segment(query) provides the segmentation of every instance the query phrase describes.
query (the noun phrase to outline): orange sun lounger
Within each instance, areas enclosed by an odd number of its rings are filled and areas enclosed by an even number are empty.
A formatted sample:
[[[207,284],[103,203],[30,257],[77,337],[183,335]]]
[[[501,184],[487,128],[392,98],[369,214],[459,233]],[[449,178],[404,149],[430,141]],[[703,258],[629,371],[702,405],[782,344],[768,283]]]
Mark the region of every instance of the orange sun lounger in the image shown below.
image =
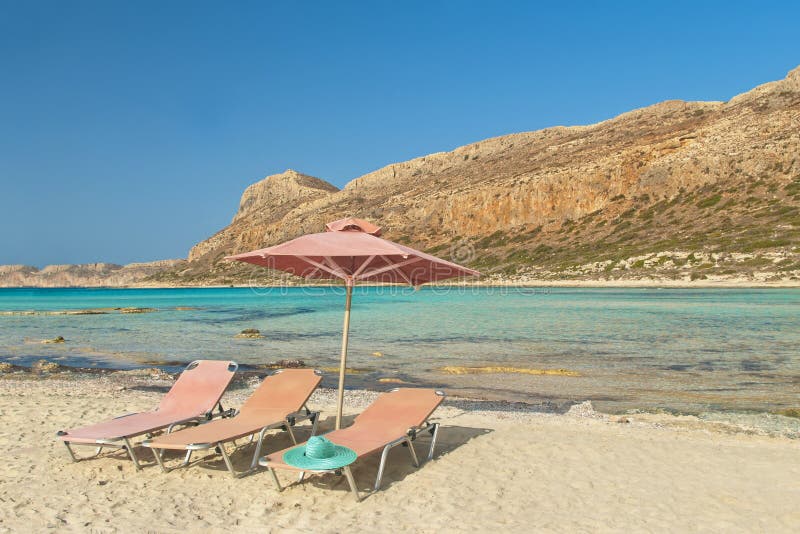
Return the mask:
[[[433,436],[427,458],[432,459],[440,423],[431,423],[428,419],[445,398],[444,392],[429,389],[405,388],[397,388],[381,395],[365,410],[357,417],[352,425],[346,428],[327,433],[323,436],[335,444],[352,449],[359,458],[383,450],[373,491],[379,490],[389,450],[398,445],[407,444],[415,468],[420,466],[412,442],[416,439],[417,435],[427,431]],[[274,469],[283,469],[301,471],[300,482],[306,471],[283,462],[283,455],[290,448],[260,458],[258,463],[262,466],[267,467],[279,491],[283,490]],[[360,497],[349,465],[339,469],[331,470],[307,471],[311,473],[345,473],[352,492],[358,501]]]
[[[152,448],[157,461],[164,471],[169,471],[163,460],[164,451],[168,449],[186,451],[185,459],[178,467],[188,465],[192,452],[199,450],[217,449],[222,456],[229,471],[235,477],[244,474],[236,472],[226,451],[225,444],[247,436],[251,436],[251,443],[257,433],[258,441],[250,468],[245,474],[255,469],[265,435],[270,430],[278,429],[287,430],[294,444],[296,441],[292,427],[299,421],[307,419],[312,422],[311,436],[315,432],[319,414],[308,409],[307,402],[321,381],[323,373],[310,369],[282,369],[266,377],[258,388],[247,400],[236,415],[228,419],[218,420],[190,428],[185,429],[144,441],[143,445]]]
[[[225,417],[232,413],[223,409],[220,399],[230,383],[238,367],[237,363],[229,361],[199,360],[189,364],[161,401],[155,410],[146,412],[126,414],[105,422],[70,430],[62,430],[57,433],[57,438],[64,442],[72,459],[78,461],[86,458],[77,458],[71,445],[89,445],[98,447],[94,456],[98,456],[104,447],[117,447],[126,449],[137,470],[141,468],[135,454],[130,439],[144,434],[148,435],[166,429],[168,433],[177,425],[202,421],[217,416]],[[219,413],[213,414],[215,406],[219,408]]]

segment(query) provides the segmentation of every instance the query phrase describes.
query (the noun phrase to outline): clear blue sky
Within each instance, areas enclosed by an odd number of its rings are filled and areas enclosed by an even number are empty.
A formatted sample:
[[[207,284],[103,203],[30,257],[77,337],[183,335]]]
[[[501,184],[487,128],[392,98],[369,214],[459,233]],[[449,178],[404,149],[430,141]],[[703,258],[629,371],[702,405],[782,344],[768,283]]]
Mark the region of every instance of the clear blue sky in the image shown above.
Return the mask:
[[[778,79],[800,63],[798,2],[503,2],[365,2],[35,1],[0,0],[0,262],[37,265],[105,261],[121,263],[185,256],[190,246],[229,223],[245,186],[267,175],[293,168],[339,185],[384,165],[498,135],[553,126],[590,123],[666,99],[725,100],[760,83]]]

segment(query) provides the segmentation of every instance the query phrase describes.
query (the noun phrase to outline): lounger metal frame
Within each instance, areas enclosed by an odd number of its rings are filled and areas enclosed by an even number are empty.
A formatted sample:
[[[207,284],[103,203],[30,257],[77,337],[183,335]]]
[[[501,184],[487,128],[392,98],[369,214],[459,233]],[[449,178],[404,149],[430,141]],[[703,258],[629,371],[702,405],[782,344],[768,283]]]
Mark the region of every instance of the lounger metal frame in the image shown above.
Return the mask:
[[[430,461],[433,457],[440,425],[437,421],[432,423],[426,420],[422,425],[409,429],[406,435],[390,442],[385,445],[382,452],[376,479],[372,493],[379,491],[381,485],[387,459],[390,450],[398,445],[402,445],[408,448],[414,467],[420,468],[420,464],[413,443],[418,435],[427,431],[432,435],[431,442],[426,461]],[[362,499],[356,485],[350,466],[349,465],[339,469],[321,470],[301,470],[299,476],[298,483],[303,481],[306,473],[317,474],[332,473],[338,475],[344,474],[348,482],[351,491],[358,502]],[[279,492],[284,490],[273,467],[269,466],[267,458],[263,457],[258,460],[258,464],[267,468]],[[444,392],[436,391],[436,395],[445,396]],[[390,391],[396,391],[396,388]]]
[[[156,434],[152,432],[141,433],[137,434],[110,439],[99,439],[92,442],[77,442],[63,441],[71,458],[75,462],[96,458],[101,454],[103,448],[108,447],[118,448],[127,450],[128,454],[132,461],[137,471],[143,469],[134,451],[134,447],[130,439],[144,434],[148,440]],[[171,433],[177,425],[197,425],[219,417],[224,418],[233,416],[236,412],[234,408],[224,409],[221,401],[218,401],[215,407],[219,411],[214,414],[214,408],[203,414],[171,423],[167,428],[166,432]],[[76,445],[98,447],[92,456],[78,457],[72,447]],[[192,369],[199,365],[199,361],[191,361],[181,373]],[[235,374],[238,369],[238,364],[232,361],[227,369]],[[113,418],[112,421],[137,414],[142,412],[132,412]],[[66,431],[60,430],[56,433],[57,437],[68,435]]]
[[[297,443],[292,427],[301,421],[310,420],[312,424],[311,436],[315,435],[319,419],[320,411],[310,411],[305,404],[301,410],[288,415],[283,421],[265,426],[258,431],[251,434],[248,443],[252,443],[258,434],[257,443],[249,469],[238,473],[234,468],[225,447],[226,443],[233,442],[236,447],[236,439],[217,442],[188,444],[185,448],[186,454],[183,461],[176,466],[168,467],[164,462],[163,455],[166,450],[176,450],[154,447],[150,439],[141,442],[143,446],[151,447],[154,455],[163,472],[168,472],[178,468],[188,466],[193,452],[201,450],[208,450],[214,448],[221,454],[228,470],[234,478],[242,477],[256,470],[264,439],[268,431],[278,429],[286,431],[293,443]]]
[[[76,462],[96,458],[101,454],[103,448],[110,447],[121,449],[126,449],[136,469],[141,471],[142,467],[134,451],[134,446],[131,442],[131,439],[140,435],[144,435],[148,439],[154,437],[155,433],[147,432],[147,433],[134,435],[111,439],[99,439],[92,442],[73,442],[64,440],[63,442],[67,449],[72,460]],[[218,412],[214,413],[213,409],[202,415],[171,423],[167,428],[166,433],[171,433],[178,426],[192,426],[204,423],[217,418],[224,418],[234,416],[235,409],[224,409],[220,400],[217,405]],[[81,457],[77,456],[72,447],[78,445],[83,446],[98,447],[93,455]],[[138,414],[135,412],[113,418],[114,420]],[[67,434],[65,431],[58,431],[56,435],[60,437]]]

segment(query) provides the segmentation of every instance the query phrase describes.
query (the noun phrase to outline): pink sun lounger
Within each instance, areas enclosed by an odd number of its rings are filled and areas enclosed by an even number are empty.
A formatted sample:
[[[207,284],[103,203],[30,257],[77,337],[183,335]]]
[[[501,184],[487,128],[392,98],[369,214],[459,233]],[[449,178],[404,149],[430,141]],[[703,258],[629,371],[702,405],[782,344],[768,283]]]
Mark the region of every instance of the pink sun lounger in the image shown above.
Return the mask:
[[[323,436],[335,444],[352,449],[356,454],[358,459],[383,450],[374,487],[375,493],[379,490],[389,450],[398,445],[405,444],[408,448],[414,466],[418,468],[419,462],[412,442],[423,432],[429,432],[432,437],[427,459],[432,459],[438,433],[439,423],[431,423],[429,419],[431,415],[442,402],[445,396],[443,392],[430,389],[410,388],[397,388],[381,395],[357,417],[352,425],[346,428],[327,433]],[[259,458],[258,463],[268,469],[278,490],[283,490],[274,469],[282,469],[300,471],[300,482],[306,471],[287,464],[283,460],[284,453],[293,447]],[[356,499],[361,500],[349,465],[340,469],[330,470],[307,471],[313,473],[329,473],[344,474]]]
[[[186,451],[183,463],[176,467],[188,465],[193,451],[215,449],[221,454],[230,473],[235,477],[251,472],[256,468],[265,435],[268,431],[278,429],[287,431],[293,443],[297,443],[292,428],[298,421],[308,419],[312,422],[311,435],[315,432],[319,414],[308,409],[307,402],[322,380],[322,372],[311,369],[282,369],[268,376],[242,406],[239,412],[231,418],[214,421],[194,427],[181,430],[144,441],[142,445],[152,448],[157,461],[164,471],[172,470],[165,466],[163,459],[164,450],[175,450]],[[249,470],[242,473],[236,473],[224,444],[249,436],[251,443],[257,436],[258,440]]]
[[[105,422],[69,430],[62,430],[57,433],[57,438],[65,444],[72,459],[78,461],[86,458],[77,458],[71,445],[88,445],[98,447],[94,456],[98,456],[104,447],[117,447],[126,449],[137,470],[141,468],[133,449],[131,439],[141,435],[148,435],[166,429],[169,434],[176,425],[198,423],[219,416],[224,417],[232,415],[232,411],[227,411],[223,409],[220,399],[230,383],[238,367],[237,363],[229,361],[199,360],[189,364],[161,401],[155,410],[145,412],[126,414]],[[214,415],[215,406],[220,410]]]

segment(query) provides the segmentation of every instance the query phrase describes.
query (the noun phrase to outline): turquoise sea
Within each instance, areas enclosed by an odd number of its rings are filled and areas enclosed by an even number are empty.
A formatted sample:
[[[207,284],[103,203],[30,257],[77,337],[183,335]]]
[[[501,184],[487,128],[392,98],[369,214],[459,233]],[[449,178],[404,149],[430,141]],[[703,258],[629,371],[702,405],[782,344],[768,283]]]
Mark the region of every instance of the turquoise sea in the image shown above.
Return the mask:
[[[633,409],[671,411],[696,414],[712,412],[768,412],[800,406],[800,289],[704,289],[432,288],[363,287],[354,290],[349,365],[360,372],[349,377],[349,385],[383,389],[396,385],[378,380],[387,378],[446,388],[451,393],[491,399],[560,404],[589,399],[602,411],[621,412]],[[283,359],[300,359],[312,367],[333,368],[338,364],[344,301],[343,288],[88,289],[0,289],[0,311],[43,311],[148,306],[158,311],[140,314],[66,315],[0,315],[0,360],[27,366],[42,358],[73,366],[122,368],[162,366],[174,369],[196,358],[230,359],[255,366]],[[483,367],[487,366],[529,369],[564,369],[577,372],[578,376],[497,373],[449,374],[442,367]],[[265,339],[234,339],[234,335],[246,328],[259,328]],[[39,341],[61,335],[67,342],[48,346]],[[332,370],[326,384],[335,383]]]

